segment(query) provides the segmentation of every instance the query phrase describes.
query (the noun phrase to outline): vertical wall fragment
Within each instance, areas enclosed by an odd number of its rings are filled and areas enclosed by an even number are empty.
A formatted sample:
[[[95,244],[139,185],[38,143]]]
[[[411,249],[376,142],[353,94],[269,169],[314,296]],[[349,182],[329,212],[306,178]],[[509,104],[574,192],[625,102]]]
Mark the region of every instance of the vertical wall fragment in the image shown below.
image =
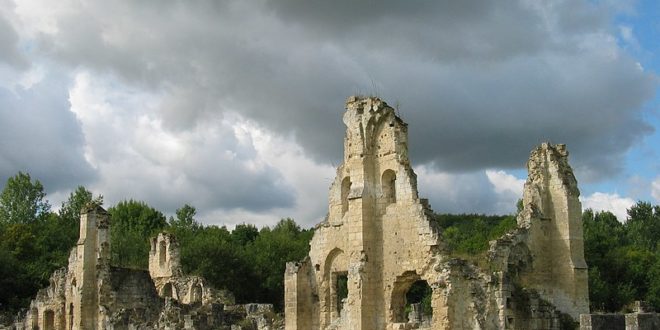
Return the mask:
[[[543,298],[555,305],[561,311],[570,315],[577,320],[580,314],[589,312],[587,265],[584,258],[584,249],[581,207],[577,182],[568,161],[568,153],[564,144],[553,145],[544,143],[532,151],[528,164],[528,178],[525,184],[523,199],[524,209],[518,217],[518,224],[529,229],[529,237],[527,243],[532,256],[532,269],[521,277],[523,284],[537,290]]]

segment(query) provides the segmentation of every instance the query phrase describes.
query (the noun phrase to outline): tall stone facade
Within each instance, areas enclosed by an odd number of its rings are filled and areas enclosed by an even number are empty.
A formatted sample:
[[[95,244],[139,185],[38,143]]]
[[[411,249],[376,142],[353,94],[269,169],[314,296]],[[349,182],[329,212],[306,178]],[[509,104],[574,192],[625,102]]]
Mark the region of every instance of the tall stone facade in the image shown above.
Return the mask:
[[[316,226],[309,255],[304,261],[288,263],[285,272],[285,329],[349,329],[353,330],[404,329],[560,329],[563,319],[577,320],[579,314],[588,312],[587,276],[582,244],[581,209],[577,184],[567,161],[565,146],[544,144],[532,152],[528,166],[530,175],[525,186],[524,209],[518,219],[518,228],[490,244],[487,270],[450,256],[443,247],[441,232],[430,218],[431,210],[427,201],[418,197],[416,176],[409,163],[407,125],[397,116],[394,110],[378,98],[350,97],[347,102],[343,120],[347,127],[344,142],[344,157],[329,191],[329,212],[326,220]],[[431,287],[432,318],[423,323],[420,318],[406,315],[406,292],[420,280]],[[347,289],[346,298],[341,292]]]

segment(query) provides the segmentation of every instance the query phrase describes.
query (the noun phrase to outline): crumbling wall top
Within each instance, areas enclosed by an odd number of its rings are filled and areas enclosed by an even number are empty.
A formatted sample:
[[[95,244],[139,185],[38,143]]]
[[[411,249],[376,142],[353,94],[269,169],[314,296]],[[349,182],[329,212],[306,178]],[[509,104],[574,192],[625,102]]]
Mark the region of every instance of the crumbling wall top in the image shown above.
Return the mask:
[[[343,117],[343,121],[347,127],[344,148],[345,152],[344,159],[346,161],[352,158],[360,159],[366,156],[374,156],[381,157],[386,155],[395,154],[399,155],[399,161],[407,163],[407,124],[397,116],[394,109],[377,97],[371,97],[351,96],[346,103],[346,110]]]
[[[565,144],[559,144],[553,145],[546,142],[537,147],[531,152],[529,160],[527,164],[529,176],[527,185],[532,184],[547,186],[549,184],[548,180],[555,176],[559,181],[567,193],[575,197],[579,197],[579,190],[577,185],[577,181],[568,162],[568,152]]]

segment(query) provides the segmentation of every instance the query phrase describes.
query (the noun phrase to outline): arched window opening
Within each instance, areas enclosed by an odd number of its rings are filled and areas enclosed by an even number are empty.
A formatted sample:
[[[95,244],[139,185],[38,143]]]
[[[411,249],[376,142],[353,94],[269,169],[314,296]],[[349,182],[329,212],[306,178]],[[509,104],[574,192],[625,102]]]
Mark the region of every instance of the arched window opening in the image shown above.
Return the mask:
[[[394,171],[389,169],[384,171],[382,175],[381,182],[383,197],[387,204],[394,203],[396,202],[396,175]]]
[[[30,311],[32,324],[31,325],[33,330],[37,330],[39,327],[38,323],[39,319],[38,311],[37,308],[32,308]]]
[[[198,283],[196,284],[194,284],[191,289],[191,299],[190,303],[193,303],[202,302],[202,288],[200,284]]]
[[[433,312],[432,307],[432,290],[426,281],[421,279],[415,272],[407,272],[397,278],[394,284],[391,300],[391,316],[393,322],[402,323],[415,323],[424,326],[431,326]]]
[[[44,313],[44,329],[47,330],[54,330],[55,326],[55,315],[54,311],[50,310],[46,310]]]
[[[171,283],[166,283],[163,288],[162,291],[161,296],[167,298],[169,297],[174,298],[173,293],[173,288]]]
[[[406,306],[405,308],[408,322],[423,323],[430,322],[433,314],[431,302],[432,296],[432,289],[425,280],[418,280],[412,284],[406,295]]]
[[[348,210],[348,197],[350,192],[351,186],[351,184],[350,177],[346,177],[342,180],[341,191],[342,215],[346,213]]]
[[[166,242],[164,241],[160,241],[159,246],[159,265],[162,266],[165,264],[166,260],[167,249]]]
[[[328,255],[322,268],[324,281],[323,290],[322,301],[328,308],[325,309],[322,317],[323,329],[325,327],[340,317],[343,305],[343,301],[348,297],[348,261],[346,256],[340,248],[334,248]]]

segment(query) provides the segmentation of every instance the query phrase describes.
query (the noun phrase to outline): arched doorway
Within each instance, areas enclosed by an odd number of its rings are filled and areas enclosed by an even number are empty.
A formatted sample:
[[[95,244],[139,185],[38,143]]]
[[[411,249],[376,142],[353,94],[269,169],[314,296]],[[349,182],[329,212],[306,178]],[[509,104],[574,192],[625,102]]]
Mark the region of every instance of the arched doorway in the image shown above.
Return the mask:
[[[55,315],[54,311],[50,310],[46,310],[44,313],[44,330],[54,330],[55,328]]]
[[[411,285],[406,294],[406,305],[405,309],[407,313],[407,318],[409,322],[425,323],[426,322],[430,323],[433,314],[432,305],[432,289],[425,280],[418,280]]]
[[[172,283],[166,283],[163,287],[161,292],[161,296],[165,298],[175,298],[175,293],[173,288]]]
[[[335,247],[328,255],[324,264],[323,273],[324,282],[323,287],[324,292],[322,296],[323,303],[326,307],[324,311],[323,322],[324,327],[330,324],[334,320],[340,317],[344,299],[348,297],[349,293],[348,288],[348,267],[347,258],[341,249]]]
[[[432,290],[427,281],[422,279],[414,272],[407,272],[397,278],[393,288],[390,305],[392,322],[401,323],[411,322],[421,324],[431,324],[433,314],[432,301]]]
[[[193,303],[202,302],[202,288],[201,284],[197,283],[196,283],[192,285],[191,290],[191,296],[190,303]]]

